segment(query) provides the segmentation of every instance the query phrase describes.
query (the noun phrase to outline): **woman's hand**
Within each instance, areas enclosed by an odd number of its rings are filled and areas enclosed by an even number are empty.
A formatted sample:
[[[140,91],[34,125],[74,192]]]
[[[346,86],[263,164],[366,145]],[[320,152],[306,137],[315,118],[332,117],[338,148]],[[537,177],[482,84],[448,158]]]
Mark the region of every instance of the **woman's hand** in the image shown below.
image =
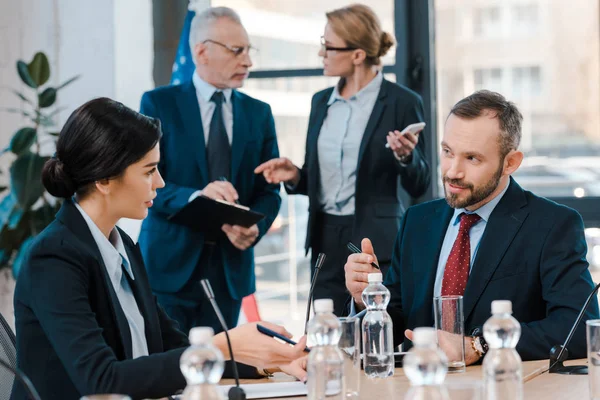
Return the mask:
[[[295,186],[300,181],[300,171],[288,158],[283,157],[272,159],[258,166],[254,171],[255,175],[262,173],[267,182],[273,184],[278,184],[282,182],[285,182]]]
[[[306,382],[307,378],[307,364],[308,356],[304,356],[289,364],[280,366],[278,370],[294,377],[303,382]]]
[[[306,339],[304,335],[295,346],[280,342],[270,337],[259,332],[256,327],[257,323],[250,323],[241,325],[228,331],[234,356],[236,361],[259,368],[271,368],[279,366],[286,366],[297,360],[305,355]],[[228,349],[224,333],[220,333],[214,337],[214,343],[222,352],[226,359],[231,359]],[[261,321],[260,324],[290,339],[292,335],[282,327],[271,323]]]

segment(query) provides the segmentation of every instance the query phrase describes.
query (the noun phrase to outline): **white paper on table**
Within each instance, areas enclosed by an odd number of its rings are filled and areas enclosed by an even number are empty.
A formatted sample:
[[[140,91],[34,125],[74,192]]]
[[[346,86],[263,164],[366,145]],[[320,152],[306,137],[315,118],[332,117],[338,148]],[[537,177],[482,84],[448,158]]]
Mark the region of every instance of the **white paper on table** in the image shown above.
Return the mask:
[[[263,399],[281,397],[304,396],[308,395],[308,389],[306,384],[299,381],[295,381],[293,382],[275,382],[252,384],[240,385],[246,394],[246,399]],[[233,385],[219,385],[219,388],[226,398],[229,390]],[[326,390],[328,395],[332,395],[340,392],[339,387]]]

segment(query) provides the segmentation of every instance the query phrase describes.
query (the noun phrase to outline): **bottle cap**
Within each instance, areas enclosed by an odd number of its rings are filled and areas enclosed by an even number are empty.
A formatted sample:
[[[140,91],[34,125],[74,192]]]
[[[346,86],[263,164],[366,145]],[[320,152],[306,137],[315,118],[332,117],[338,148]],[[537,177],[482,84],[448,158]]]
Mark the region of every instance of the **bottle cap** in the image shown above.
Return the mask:
[[[415,345],[428,345],[437,343],[437,334],[435,328],[429,327],[418,327],[413,330],[413,340],[412,340]]]
[[[369,273],[368,276],[368,282],[371,283],[381,283],[383,279],[382,277],[382,273]]]
[[[189,338],[190,344],[195,345],[199,345],[209,343],[211,343],[214,335],[214,330],[210,327],[195,327],[190,330]]]
[[[512,314],[512,302],[509,300],[496,300],[491,302],[491,310],[492,314],[498,314],[505,313]]]
[[[334,308],[334,304],[332,299],[316,299],[318,300],[314,300],[314,307],[315,313],[332,312],[333,312]]]

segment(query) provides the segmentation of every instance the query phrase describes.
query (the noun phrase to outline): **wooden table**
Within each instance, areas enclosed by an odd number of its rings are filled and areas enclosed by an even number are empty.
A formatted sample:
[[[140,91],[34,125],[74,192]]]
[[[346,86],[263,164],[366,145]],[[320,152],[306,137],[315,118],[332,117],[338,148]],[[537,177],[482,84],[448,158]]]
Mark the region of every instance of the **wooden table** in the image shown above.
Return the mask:
[[[523,362],[523,374],[525,399],[543,400],[548,399],[571,399],[584,400],[588,399],[588,376],[572,376],[552,374],[547,374],[548,360],[540,360]],[[394,376],[386,379],[376,380],[369,379],[361,374],[360,399],[401,399],[411,386],[402,369],[398,367],[395,371]],[[482,380],[482,366],[467,367],[466,373],[448,374],[445,382],[454,382]],[[242,384],[290,381],[294,379],[284,374],[276,374],[273,378],[257,380],[240,380]],[[586,364],[588,360],[575,360],[566,364]],[[233,379],[222,380],[221,384],[234,384]],[[306,397],[289,397],[285,400],[306,399]]]

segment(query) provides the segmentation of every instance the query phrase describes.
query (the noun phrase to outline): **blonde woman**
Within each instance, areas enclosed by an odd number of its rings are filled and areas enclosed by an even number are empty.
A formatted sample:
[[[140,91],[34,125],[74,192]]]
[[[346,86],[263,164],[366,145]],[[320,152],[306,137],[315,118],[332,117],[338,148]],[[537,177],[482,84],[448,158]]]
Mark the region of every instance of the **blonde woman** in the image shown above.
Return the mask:
[[[312,99],[304,164],[301,169],[286,158],[276,158],[260,165],[254,172],[263,174],[268,183],[284,182],[288,193],[309,195],[309,221],[305,247],[312,250],[312,270],[319,252],[324,252],[327,256],[315,288],[315,298],[334,298],[336,315],[343,314],[348,295],[345,287],[344,268],[348,254],[346,246],[349,241],[359,244],[362,238],[369,237],[380,252],[378,256],[383,270],[389,265],[394,241],[405,208],[399,194],[403,190],[413,197],[419,197],[424,193],[430,182],[430,170],[425,158],[425,145],[422,137],[408,133],[400,136],[400,131],[407,126],[424,120],[422,100],[419,95],[405,87],[386,80],[381,71],[381,59],[395,43],[394,38],[382,29],[378,18],[369,6],[357,4],[328,12],[319,54],[323,59],[324,75],[341,77],[338,84],[315,94]]]

